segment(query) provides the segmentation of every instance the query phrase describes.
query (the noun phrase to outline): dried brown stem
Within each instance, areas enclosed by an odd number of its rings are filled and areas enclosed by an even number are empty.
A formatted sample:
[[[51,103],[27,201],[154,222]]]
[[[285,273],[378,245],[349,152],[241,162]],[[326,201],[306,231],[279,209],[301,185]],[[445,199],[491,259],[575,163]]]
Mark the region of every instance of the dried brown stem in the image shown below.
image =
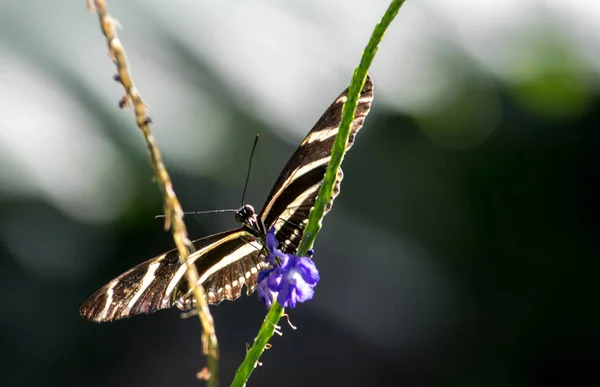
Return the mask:
[[[203,287],[198,283],[199,277],[195,266],[186,259],[195,250],[187,235],[186,227],[183,221],[183,211],[174,191],[171,180],[164,165],[157,143],[149,128],[151,121],[147,113],[147,107],[133,82],[128,65],[124,49],[117,35],[115,21],[109,14],[104,0],[88,0],[88,9],[95,10],[99,18],[101,28],[106,38],[110,56],[118,69],[118,77],[114,77],[125,87],[126,94],[121,100],[119,106],[124,107],[132,103],[134,108],[137,125],[142,132],[147,144],[155,174],[164,194],[165,230],[171,229],[181,260],[187,266],[186,277],[196,302],[196,306],[203,330],[202,340],[203,346],[203,353],[208,355],[209,386],[217,386],[218,346],[213,320],[208,307]]]

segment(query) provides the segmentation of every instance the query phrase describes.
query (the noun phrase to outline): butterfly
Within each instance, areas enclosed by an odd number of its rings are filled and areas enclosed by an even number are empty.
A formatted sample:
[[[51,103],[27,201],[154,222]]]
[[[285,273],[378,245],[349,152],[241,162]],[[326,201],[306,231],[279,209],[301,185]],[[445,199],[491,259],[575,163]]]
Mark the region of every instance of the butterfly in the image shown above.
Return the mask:
[[[266,254],[265,241],[268,229],[274,228],[281,252],[295,254],[310,212],[313,207],[331,157],[331,149],[341,121],[342,107],[347,98],[347,89],[328,108],[313,127],[284,167],[258,215],[251,205],[245,204],[234,215],[242,227],[212,235],[193,241],[195,251],[187,259],[195,264],[199,275],[199,284],[203,284],[209,304],[216,304],[224,300],[234,300],[240,297],[244,286],[248,295],[256,289],[258,272],[270,266],[264,260]],[[175,306],[182,310],[190,310],[196,306],[185,276],[186,265],[180,262],[178,251],[174,249],[140,264],[120,275],[91,295],[80,308],[80,314],[86,319],[97,322],[111,321],[141,314],[146,314]],[[346,150],[350,148],[368,113],[373,99],[373,83],[369,75],[361,91]],[[339,168],[332,198],[326,207],[325,214],[330,210],[334,199],[339,193],[343,173]]]

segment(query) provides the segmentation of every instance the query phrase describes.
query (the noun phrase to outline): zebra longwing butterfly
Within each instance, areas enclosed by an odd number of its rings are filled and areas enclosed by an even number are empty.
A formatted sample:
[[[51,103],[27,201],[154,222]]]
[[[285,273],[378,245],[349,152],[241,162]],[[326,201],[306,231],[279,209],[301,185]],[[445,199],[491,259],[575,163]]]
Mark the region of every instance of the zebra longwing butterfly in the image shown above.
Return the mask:
[[[193,241],[196,251],[188,257],[196,266],[209,303],[216,304],[225,299],[234,300],[241,296],[244,284],[248,295],[257,287],[258,272],[269,266],[264,261],[265,250],[264,245],[267,231],[273,227],[283,253],[295,253],[299,243],[310,212],[314,204],[331,156],[331,148],[340,124],[342,107],[347,97],[347,89],[328,108],[302,142],[281,172],[258,216],[251,205],[244,205],[236,213],[235,219],[243,225],[236,229],[212,235]],[[195,303],[184,275],[187,266],[181,264],[176,248],[138,265],[117,277],[96,292],[85,301],[80,310],[81,315],[88,320],[99,322],[111,321],[139,314],[146,314],[174,306],[185,311],[193,308]],[[373,96],[373,82],[368,76],[360,96],[347,147],[351,147],[355,137],[369,111]],[[338,193],[343,174],[340,168],[337,177],[333,196],[326,209],[326,213],[330,210],[333,200]]]

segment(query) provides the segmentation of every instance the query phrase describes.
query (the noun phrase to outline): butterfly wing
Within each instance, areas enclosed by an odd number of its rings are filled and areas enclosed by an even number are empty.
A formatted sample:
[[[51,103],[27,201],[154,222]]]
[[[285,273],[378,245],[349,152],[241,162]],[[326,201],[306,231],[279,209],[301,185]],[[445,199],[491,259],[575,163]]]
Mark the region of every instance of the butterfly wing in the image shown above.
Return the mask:
[[[179,309],[188,310],[194,306],[185,274],[186,266],[180,263],[178,252],[174,249],[140,264],[119,276],[97,291],[85,301],[80,310],[81,315],[88,320],[99,322],[116,320],[139,314],[147,314],[176,305]],[[258,271],[265,267],[264,258],[261,254],[263,247],[259,241],[250,240],[251,234],[241,229],[237,229],[202,238],[193,242],[196,250],[188,259],[196,264],[200,280],[204,287],[209,303],[217,303],[224,299],[232,300],[240,297],[244,283],[249,295],[257,285]]]
[[[295,253],[310,211],[314,204],[331,156],[331,148],[340,124],[342,107],[347,95],[347,89],[334,102],[321,117],[292,156],[278,178],[259,216],[268,228],[275,226],[277,239],[283,242],[283,251],[290,253]],[[194,304],[185,275],[186,266],[180,263],[177,250],[172,250],[136,266],[113,280],[93,294],[81,307],[80,312],[83,317],[96,322],[111,321],[139,314],[146,314],[174,306],[184,310],[192,308]],[[193,242],[196,250],[188,259],[196,265],[200,278],[200,283],[205,287],[208,303],[217,303],[225,299],[234,300],[240,296],[245,283],[248,295],[256,288],[258,272],[265,267],[263,241],[256,240],[250,233],[241,228],[201,238]],[[368,76],[360,96],[347,147],[351,147],[355,137],[369,111],[373,95],[373,84]],[[331,201],[327,204],[326,213],[330,208],[339,191],[339,187],[343,174],[339,171]]]
[[[277,239],[283,243],[282,250],[287,253],[295,253],[299,243],[310,212],[313,207],[324,177],[326,169],[331,158],[331,150],[335,137],[338,132],[341,121],[342,108],[347,98],[348,90],[345,90],[332,104],[320,118],[292,156],[279,176],[259,215],[268,229],[275,227]],[[355,136],[362,126],[365,118],[369,111],[373,97],[373,84],[371,79],[368,75],[359,98],[354,120],[351,125],[351,131],[346,149],[350,148],[353,144]],[[339,192],[340,183],[343,177],[342,169],[339,169],[332,197],[326,208],[325,213],[329,211],[335,198]]]

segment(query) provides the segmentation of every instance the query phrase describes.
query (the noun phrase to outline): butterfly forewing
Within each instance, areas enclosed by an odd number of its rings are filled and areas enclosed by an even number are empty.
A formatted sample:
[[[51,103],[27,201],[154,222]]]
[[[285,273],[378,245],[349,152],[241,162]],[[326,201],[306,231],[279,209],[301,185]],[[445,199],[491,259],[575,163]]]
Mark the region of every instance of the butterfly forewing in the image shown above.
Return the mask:
[[[287,253],[295,253],[310,212],[314,205],[330,159],[333,142],[340,125],[342,108],[347,96],[346,89],[323,114],[285,166],[271,191],[258,217],[269,230],[273,226],[276,230],[276,237],[282,244],[281,248]],[[164,254],[144,262],[116,278],[92,295],[82,306],[80,312],[83,317],[96,322],[110,321],[138,314],[145,314],[174,306],[186,310],[195,306],[185,275],[186,266],[181,264],[176,249]],[[214,304],[226,299],[233,300],[239,297],[245,285],[248,295],[257,287],[258,271],[269,266],[263,261],[266,253],[264,232],[245,224],[243,228],[232,230],[202,238],[193,242],[196,250],[188,259],[196,265],[200,278],[199,282],[205,289],[208,302]],[[360,96],[347,147],[351,147],[355,137],[369,111],[373,95],[373,84],[368,76]],[[343,174],[340,168],[335,184],[333,195],[326,208],[327,213],[338,193]]]
[[[295,253],[310,211],[313,207],[324,177],[325,172],[331,157],[332,146],[339,129],[343,104],[346,102],[348,90],[345,90],[324,113],[302,142],[300,146],[292,156],[279,176],[265,203],[260,215],[267,228],[275,226],[277,239],[283,243],[282,250],[287,253]],[[353,144],[355,136],[362,126],[365,118],[369,112],[373,96],[373,84],[371,79],[368,75],[360,95],[346,150],[350,148]],[[325,213],[329,211],[335,198],[339,192],[340,183],[343,177],[343,172],[339,168],[332,197],[326,208]]]

